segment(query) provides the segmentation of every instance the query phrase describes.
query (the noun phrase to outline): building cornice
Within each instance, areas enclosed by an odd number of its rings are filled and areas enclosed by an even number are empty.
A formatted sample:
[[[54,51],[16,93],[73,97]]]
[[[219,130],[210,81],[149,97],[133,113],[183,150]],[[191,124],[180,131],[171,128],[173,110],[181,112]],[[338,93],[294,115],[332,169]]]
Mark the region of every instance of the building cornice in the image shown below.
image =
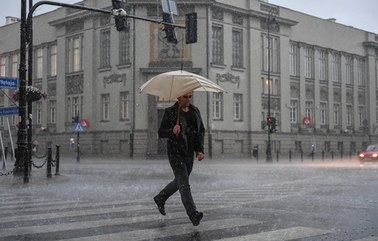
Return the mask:
[[[149,68],[140,68],[140,72],[144,74],[158,74],[171,71],[177,70],[177,68],[173,67],[151,67]],[[193,73],[198,74],[201,72],[202,68],[184,67],[185,71],[187,71]]]
[[[377,48],[378,50],[378,42],[372,41],[365,41],[364,43],[363,41],[363,45],[364,47],[373,48]]]
[[[99,15],[104,15],[104,13],[96,13],[84,10],[80,10],[82,11],[75,12],[74,14],[70,14],[63,18],[62,18],[55,20],[49,22],[49,25],[54,26],[63,25],[69,23],[73,21],[76,21],[80,19],[85,19],[92,18]],[[109,10],[110,12],[110,7],[107,7],[102,10]]]

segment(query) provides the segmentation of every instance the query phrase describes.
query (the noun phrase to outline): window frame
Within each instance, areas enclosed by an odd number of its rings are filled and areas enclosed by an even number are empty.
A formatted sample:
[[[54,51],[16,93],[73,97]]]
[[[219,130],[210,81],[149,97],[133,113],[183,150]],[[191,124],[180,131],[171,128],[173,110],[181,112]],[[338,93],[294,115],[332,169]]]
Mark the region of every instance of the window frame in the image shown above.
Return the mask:
[[[212,64],[223,65],[224,63],[224,31],[223,26],[219,25],[212,25]]]

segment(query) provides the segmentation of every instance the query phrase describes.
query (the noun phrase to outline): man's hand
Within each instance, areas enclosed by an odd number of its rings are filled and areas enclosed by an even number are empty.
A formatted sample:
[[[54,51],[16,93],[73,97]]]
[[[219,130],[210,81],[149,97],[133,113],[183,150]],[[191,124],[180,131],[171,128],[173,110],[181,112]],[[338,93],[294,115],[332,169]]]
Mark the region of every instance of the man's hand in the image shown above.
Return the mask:
[[[173,128],[173,133],[174,133],[177,138],[180,132],[180,125],[175,125]]]
[[[204,158],[204,153],[200,152],[196,152],[196,159],[197,157],[198,161],[202,161]]]

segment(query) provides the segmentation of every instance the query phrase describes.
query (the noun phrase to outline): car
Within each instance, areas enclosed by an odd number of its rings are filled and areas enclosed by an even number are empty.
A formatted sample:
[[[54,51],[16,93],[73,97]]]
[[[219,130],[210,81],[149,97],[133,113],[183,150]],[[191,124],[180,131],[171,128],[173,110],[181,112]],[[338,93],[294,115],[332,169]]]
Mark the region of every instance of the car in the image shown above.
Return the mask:
[[[367,150],[362,151],[358,156],[360,163],[369,162],[377,162],[378,160],[378,144],[373,144],[375,145],[370,145],[365,149]]]

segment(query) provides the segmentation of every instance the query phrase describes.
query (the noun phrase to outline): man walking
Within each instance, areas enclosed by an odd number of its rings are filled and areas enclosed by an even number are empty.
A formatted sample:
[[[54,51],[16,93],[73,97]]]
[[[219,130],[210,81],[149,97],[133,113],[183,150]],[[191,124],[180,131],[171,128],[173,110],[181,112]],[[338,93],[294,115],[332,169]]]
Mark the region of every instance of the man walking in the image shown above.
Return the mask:
[[[194,226],[198,226],[204,214],[197,211],[192,196],[189,181],[189,176],[193,168],[194,152],[198,161],[204,160],[204,135],[205,131],[199,109],[191,104],[192,91],[179,97],[177,102],[172,106],[166,109],[158,132],[160,138],[168,138],[167,143],[167,151],[170,165],[174,174],[174,179],[153,198],[161,214],[165,215],[165,201],[179,189],[182,202],[191,221]]]

